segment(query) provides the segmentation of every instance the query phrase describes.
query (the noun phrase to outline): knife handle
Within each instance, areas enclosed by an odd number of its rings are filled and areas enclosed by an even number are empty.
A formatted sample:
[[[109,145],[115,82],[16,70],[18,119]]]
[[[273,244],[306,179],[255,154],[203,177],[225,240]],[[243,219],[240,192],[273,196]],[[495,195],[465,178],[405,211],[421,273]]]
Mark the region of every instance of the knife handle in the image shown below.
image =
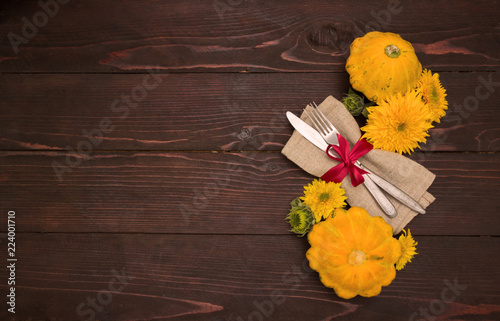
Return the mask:
[[[371,173],[369,174],[364,174],[365,180],[366,182],[366,177],[370,177],[371,181],[378,186],[383,189],[389,194],[406,206],[420,214],[425,214],[426,212],[424,208],[415,200],[400,189],[384,179],[371,171],[364,166],[358,161],[356,165],[365,170]]]
[[[397,213],[396,209],[393,205],[380,189],[374,182],[370,176],[370,174],[364,174],[363,176],[365,185],[368,190],[379,205],[388,217],[392,218],[396,217]]]
[[[397,216],[397,211],[394,206],[387,197],[373,180],[371,175],[375,175],[367,169],[357,160],[356,165],[370,173],[362,175],[364,179],[363,183],[367,189],[383,211],[388,217],[393,218]],[[340,157],[336,153],[330,150],[329,153],[336,157]]]

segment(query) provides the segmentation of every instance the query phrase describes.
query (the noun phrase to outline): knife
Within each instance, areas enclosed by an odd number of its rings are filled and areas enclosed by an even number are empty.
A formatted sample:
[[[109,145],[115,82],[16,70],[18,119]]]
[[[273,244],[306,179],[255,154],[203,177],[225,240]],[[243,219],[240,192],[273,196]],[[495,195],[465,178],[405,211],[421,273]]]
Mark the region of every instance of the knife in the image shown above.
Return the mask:
[[[364,174],[365,181],[365,185],[378,203],[386,213],[385,206],[390,212],[390,207],[385,202],[377,193],[377,190],[370,187],[371,183],[375,183],[389,194],[406,206],[420,214],[425,214],[425,209],[417,202],[403,191],[371,171],[357,161],[357,164],[363,169],[369,172],[369,174]],[[325,151],[328,145],[317,131],[291,112],[287,111],[286,115],[293,127],[305,138],[312,143],[318,148]],[[396,215],[392,216],[389,213],[388,216],[393,217]]]

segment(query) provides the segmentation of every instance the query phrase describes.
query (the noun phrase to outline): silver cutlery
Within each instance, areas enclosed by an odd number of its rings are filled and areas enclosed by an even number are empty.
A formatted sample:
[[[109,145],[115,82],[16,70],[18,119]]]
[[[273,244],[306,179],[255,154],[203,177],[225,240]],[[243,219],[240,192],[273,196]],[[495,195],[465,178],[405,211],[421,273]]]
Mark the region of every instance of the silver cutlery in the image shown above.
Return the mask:
[[[387,202],[381,197],[379,195],[380,189],[379,191],[378,186],[406,206],[421,214],[425,214],[425,209],[412,198],[395,186],[371,171],[364,166],[359,161],[355,164],[370,173],[364,175],[365,185],[386,214],[391,217],[395,216],[391,210],[393,206],[383,194]],[[321,150],[326,151],[328,144],[323,138],[322,134],[314,129],[291,112],[287,112],[286,115],[293,127],[308,140]],[[335,138],[329,140],[336,143],[332,145],[338,144],[336,135],[338,132],[328,119],[321,114],[317,113],[316,116],[318,121],[323,121],[323,125],[325,130],[324,134]],[[375,183],[378,187],[372,188]],[[312,117],[310,121],[314,121]]]
[[[337,145],[339,144],[336,131],[335,131],[333,126],[330,122],[322,113],[317,107],[315,103],[313,103],[316,108],[313,108],[313,112],[309,113],[306,108],[305,111],[313,123],[313,124],[316,129],[320,134],[326,143],[333,145]],[[397,216],[397,212],[394,206],[376,184],[372,180],[369,174],[363,174],[364,182],[363,182],[365,186],[387,216],[393,218]],[[359,160],[355,163],[359,168]]]

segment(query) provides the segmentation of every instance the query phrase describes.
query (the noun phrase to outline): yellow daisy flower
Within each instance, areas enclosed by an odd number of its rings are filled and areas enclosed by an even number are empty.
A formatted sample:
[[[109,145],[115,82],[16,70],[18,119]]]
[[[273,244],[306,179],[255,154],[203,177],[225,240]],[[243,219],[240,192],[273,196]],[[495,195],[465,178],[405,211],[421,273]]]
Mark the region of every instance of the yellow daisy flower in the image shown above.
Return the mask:
[[[362,136],[373,144],[374,148],[401,153],[409,153],[413,152],[415,148],[420,148],[419,143],[426,142],[425,137],[429,136],[428,130],[434,126],[427,120],[431,117],[429,111],[422,100],[421,96],[414,91],[410,91],[403,96],[400,92],[392,96],[385,101],[379,102],[379,105],[367,108],[369,114],[367,120],[367,125],[361,128],[366,133]]]
[[[424,70],[418,82],[417,87],[417,92],[420,93],[425,104],[428,107],[431,114],[430,121],[440,123],[440,119],[445,115],[448,108],[448,103],[445,97],[447,96],[446,91],[443,87],[439,79],[439,74],[437,73],[432,74],[430,70],[424,69]]]
[[[304,204],[310,207],[314,215],[316,222],[319,222],[322,218],[326,218],[336,209],[346,206],[345,200],[347,199],[344,189],[340,187],[340,183],[328,182],[319,179],[315,179],[312,183],[304,187],[304,196],[300,197]]]
[[[403,233],[398,239],[401,245],[402,249],[402,254],[396,263],[396,268],[398,271],[403,269],[407,263],[411,262],[411,260],[414,256],[418,254],[416,251],[416,246],[418,243],[413,238],[409,229],[407,234],[403,229]]]

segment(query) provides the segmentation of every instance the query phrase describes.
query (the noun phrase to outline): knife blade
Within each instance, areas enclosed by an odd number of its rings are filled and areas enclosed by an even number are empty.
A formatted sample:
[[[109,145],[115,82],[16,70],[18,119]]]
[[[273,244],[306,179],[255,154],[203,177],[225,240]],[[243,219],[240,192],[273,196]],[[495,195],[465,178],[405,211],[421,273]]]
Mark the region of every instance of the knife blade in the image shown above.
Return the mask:
[[[365,182],[367,177],[384,190],[406,206],[420,214],[426,214],[425,209],[416,201],[400,189],[363,166],[358,162],[364,170],[366,170],[371,173],[363,175]],[[289,121],[296,130],[305,138],[318,148],[325,151],[328,145],[317,131],[294,114],[288,111],[286,115]],[[377,202],[380,201],[376,198]]]
[[[328,145],[317,131],[301,119],[291,112],[287,110],[286,115],[289,121],[296,130],[305,138],[312,143],[318,148],[326,152]]]

